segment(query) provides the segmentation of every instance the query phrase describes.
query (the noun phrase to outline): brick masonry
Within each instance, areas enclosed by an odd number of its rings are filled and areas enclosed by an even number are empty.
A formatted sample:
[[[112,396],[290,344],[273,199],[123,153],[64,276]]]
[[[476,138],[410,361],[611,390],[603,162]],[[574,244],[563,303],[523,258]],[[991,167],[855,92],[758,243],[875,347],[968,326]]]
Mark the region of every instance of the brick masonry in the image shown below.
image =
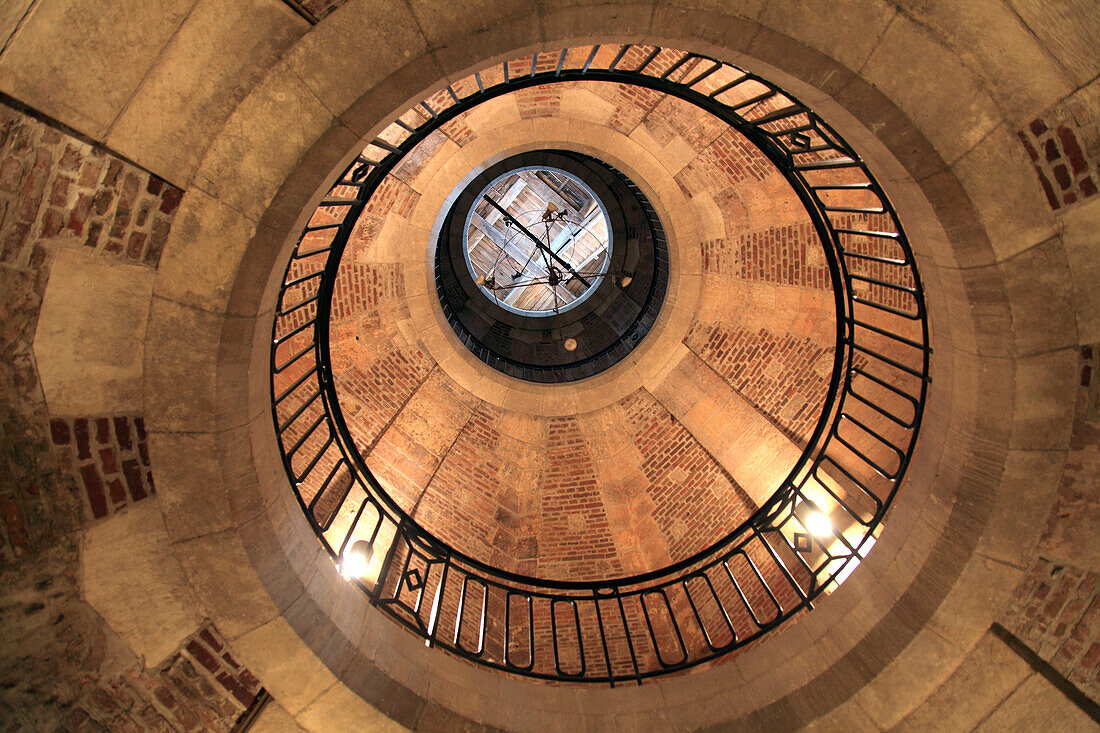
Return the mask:
[[[103,519],[134,503],[155,494],[143,417],[135,415],[105,416],[65,418],[53,416],[50,420],[51,441],[57,451],[60,464],[75,476],[83,497],[86,511],[93,520]]]
[[[1033,561],[1014,593],[1012,602],[1001,617],[1002,624],[1093,700],[1100,699],[1100,551],[1095,543],[1100,530],[1100,364],[1100,345],[1088,345],[1080,349],[1080,379],[1074,427],[1062,479]]]
[[[36,244],[49,241],[90,248],[105,255],[155,268],[167,238],[171,220],[184,192],[158,178],[110,154],[17,111],[0,107],[0,262],[27,265],[36,251]]]
[[[199,641],[221,646],[209,649],[218,671],[201,670],[184,648],[162,669],[146,669],[82,597],[79,548],[81,527],[153,494],[144,426],[140,415],[50,416],[41,391],[31,345],[48,277],[52,247],[92,247],[97,253],[143,266],[155,267],[182,192],[119,158],[21,112],[0,106],[0,313],[0,471],[0,637],[0,729],[9,730],[136,731],[228,731],[259,687],[212,628]]]
[[[724,323],[707,323],[695,322],[685,338],[685,344],[739,393],[795,442],[805,445],[818,419],[832,372],[834,350],[832,346],[810,337],[797,338],[787,334],[775,334],[766,329],[752,329],[732,327]]]
[[[1040,184],[1052,209],[1059,210],[1090,199],[1096,195],[1100,184],[1100,111],[1100,87],[1093,83],[1052,108],[1016,133],[1034,166]]]
[[[254,701],[262,689],[258,680],[233,654],[226,641],[211,624],[207,624],[190,637],[159,667],[152,669],[137,667],[89,688],[82,696],[81,704],[69,714],[65,722],[74,730],[94,729],[92,721],[107,730],[151,730],[222,733],[232,730],[236,720]]]

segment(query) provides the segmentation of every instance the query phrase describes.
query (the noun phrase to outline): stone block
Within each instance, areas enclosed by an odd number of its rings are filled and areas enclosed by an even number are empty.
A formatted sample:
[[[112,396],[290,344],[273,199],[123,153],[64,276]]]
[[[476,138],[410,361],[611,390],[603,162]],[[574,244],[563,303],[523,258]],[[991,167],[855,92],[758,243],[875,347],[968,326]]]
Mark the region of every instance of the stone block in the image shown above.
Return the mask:
[[[150,449],[156,472],[157,497],[164,516],[164,523],[170,535],[176,542],[229,528],[233,523],[217,458],[221,436],[210,434],[154,433],[150,437]]]
[[[214,431],[217,423],[216,384],[217,356],[224,319],[207,312],[154,297],[150,309],[148,337],[145,349],[144,406],[150,431]]]
[[[1100,257],[1096,256],[1100,248],[1100,199],[1066,211],[1062,216],[1062,230],[1061,237],[1073,286],[1072,305],[1076,317],[1079,343],[1087,344],[1100,342]]]
[[[1012,329],[1015,353],[1022,356],[1076,345],[1078,340],[1074,307],[1074,284],[1062,240],[1054,237],[1005,261],[1002,266],[1012,317]]]
[[[93,138],[102,139],[144,78],[165,46],[195,4],[195,0],[170,0],[139,11],[133,6],[121,3],[108,6],[89,0],[63,0],[37,6],[7,45],[0,67],[0,90],[56,118]]]
[[[255,223],[196,187],[185,196],[174,222],[158,270],[159,277],[156,290],[159,297],[213,312],[224,312],[244,252],[256,231]]]
[[[801,42],[836,60],[850,69],[860,69],[898,10],[883,0],[861,0],[839,4],[823,0],[804,2],[797,0],[773,0],[767,4],[760,17],[760,23]]]
[[[119,263],[78,250],[59,249],[55,254],[34,337],[34,350],[45,400],[54,414],[106,414],[141,411],[142,367],[144,348],[142,340],[149,312],[154,273],[147,268]]]
[[[901,11],[945,40],[968,67],[984,78],[992,96],[1009,120],[1019,124],[1028,122],[1049,106],[1070,93],[1074,87],[1066,73],[1021,18],[1009,8],[1000,3],[973,3],[962,0],[933,0],[929,2],[904,2]]]
[[[1078,366],[1076,349],[1063,349],[1042,354],[1020,358],[1016,362],[1016,409],[1009,446],[1013,448],[1030,449],[1055,449],[1064,450],[1067,446],[1072,427]]]
[[[861,71],[861,76],[881,90],[913,120],[946,161],[952,162],[979,143],[1001,120],[1001,115],[980,80],[971,73],[955,54],[923,28],[899,15],[886,29]]]
[[[295,717],[299,725],[308,731],[355,730],[367,733],[397,733],[406,729],[383,715],[342,684],[336,683],[314,700]]]
[[[1021,567],[1029,562],[1043,527],[1037,519],[1047,515],[1057,490],[1065,460],[1065,454],[1059,451],[1012,451],[1008,452],[1003,478],[997,490],[997,500],[988,524],[978,546],[978,551],[992,558]]]
[[[233,640],[233,647],[245,663],[260,679],[275,701],[290,714],[296,716],[308,705],[336,683],[336,678],[282,618],[277,618]]]
[[[222,133],[216,137],[196,172],[193,185],[254,220],[259,219],[298,162],[333,121],[333,115],[284,62],[276,65],[229,117]]]
[[[1050,238],[1054,233],[1053,218],[1044,195],[1036,181],[1033,168],[1017,138],[1002,126],[985,137],[980,143],[951,166],[973,203],[976,214],[986,229],[997,260],[1003,260]]]
[[[1007,730],[1046,730],[1079,731],[1095,729],[1095,721],[1071,701],[1045,678],[1038,674],[1032,674],[999,706],[974,729],[978,733],[991,733]]]
[[[308,23],[279,0],[249,0],[226,6],[214,0],[200,0],[174,35],[108,133],[106,143],[176,185],[187,186],[203,154],[234,108],[284,51],[309,28]],[[240,33],[242,27],[250,28],[248,33]]]
[[[1027,664],[1001,641],[987,632],[968,653],[959,665],[940,686],[893,730],[909,732],[951,730],[972,730],[1014,689],[1032,672]]]
[[[1030,31],[1036,35],[1050,54],[1066,68],[1078,84],[1084,84],[1095,78],[1100,69],[1095,50],[1095,39],[1100,36],[1100,21],[1091,0],[1065,0],[1055,5],[1039,0],[1009,0],[1009,4],[1020,16]]]
[[[290,714],[278,702],[271,700],[266,705],[251,725],[250,730],[256,733],[305,733]]]
[[[209,618],[230,639],[238,637],[278,616],[278,611],[260,581],[236,532],[230,531],[200,537],[175,544],[173,548]]]
[[[198,602],[178,561],[173,554],[160,510],[155,501],[145,501],[89,529],[85,537],[82,558],[83,586],[85,598],[138,656],[144,658],[146,666],[155,667],[177,648],[201,623],[202,617]]]

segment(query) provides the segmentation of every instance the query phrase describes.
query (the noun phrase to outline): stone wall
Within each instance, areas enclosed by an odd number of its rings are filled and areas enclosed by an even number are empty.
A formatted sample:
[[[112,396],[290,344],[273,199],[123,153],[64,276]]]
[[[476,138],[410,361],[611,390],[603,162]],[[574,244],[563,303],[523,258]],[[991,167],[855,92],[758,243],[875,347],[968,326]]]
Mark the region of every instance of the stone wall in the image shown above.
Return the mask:
[[[1100,534],[1100,374],[1100,344],[1080,348],[1080,381],[1074,425],[1064,471],[1033,560],[1013,595],[1012,603],[1002,614],[1001,623],[1040,657],[1093,700],[1100,700],[1100,551],[1095,540]]]
[[[0,314],[0,479],[0,637],[0,716],[5,730],[140,731],[226,731],[255,698],[260,685],[237,661],[215,629],[208,625],[163,662],[137,656],[86,599],[80,552],[85,530],[151,498],[155,492],[143,418],[137,413],[69,417],[52,413],[43,393],[33,344],[55,252],[76,248],[99,257],[155,269],[183,191],[99,146],[94,145],[45,120],[0,104]],[[118,557],[119,571],[131,566],[129,557]]]

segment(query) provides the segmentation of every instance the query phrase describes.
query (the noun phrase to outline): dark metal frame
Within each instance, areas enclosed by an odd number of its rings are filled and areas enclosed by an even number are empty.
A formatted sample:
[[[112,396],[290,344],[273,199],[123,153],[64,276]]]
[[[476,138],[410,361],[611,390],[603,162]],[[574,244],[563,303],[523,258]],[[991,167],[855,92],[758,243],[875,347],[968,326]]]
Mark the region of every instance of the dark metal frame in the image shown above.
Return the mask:
[[[368,539],[381,563],[376,581],[357,581],[377,608],[426,641],[483,666],[525,676],[565,681],[611,683],[644,680],[715,660],[752,642],[813,605],[813,599],[839,584],[871,546],[910,462],[922,418],[929,379],[929,332],[923,291],[912,252],[890,200],[855,151],[813,111],[765,79],[715,59],[673,49],[619,45],[539,53],[482,70],[420,102],[421,124],[399,119],[344,171],[320,206],[336,220],[307,224],[290,259],[274,317],[272,355],[272,414],[288,477],[312,528],[335,560],[354,539]],[[833,373],[820,418],[799,460],[769,500],[745,522],[703,552],[659,570],[631,577],[585,582],[546,580],[503,571],[454,550],[413,521],[376,481],[356,447],[340,409],[329,361],[329,324],[332,295],[344,247],[367,200],[408,151],[441,125],[487,99],[531,86],[578,80],[637,85],[678,97],[723,120],[755,144],[790,182],[815,226],[826,255],[836,309],[836,344]],[[818,538],[805,526],[806,509],[827,504],[835,522],[831,537]],[[852,223],[851,216],[880,216],[887,225],[878,230]],[[337,533],[336,517],[354,515],[348,530]],[[503,71],[500,83],[486,84],[489,69]],[[857,205],[839,196],[867,199]]]

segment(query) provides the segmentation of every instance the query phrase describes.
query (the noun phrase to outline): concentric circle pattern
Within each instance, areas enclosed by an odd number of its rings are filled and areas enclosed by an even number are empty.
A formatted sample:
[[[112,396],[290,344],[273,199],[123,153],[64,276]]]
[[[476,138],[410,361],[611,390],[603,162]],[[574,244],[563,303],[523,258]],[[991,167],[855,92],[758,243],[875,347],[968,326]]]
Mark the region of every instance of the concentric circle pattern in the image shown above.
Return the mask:
[[[437,92],[395,119],[337,180],[306,226],[286,272],[273,330],[272,373],[273,416],[286,468],[307,518],[336,562],[355,544],[363,569],[352,578],[382,611],[431,644],[490,668],[537,677],[582,682],[638,681],[721,659],[782,625],[846,578],[871,548],[908,465],[921,420],[928,381],[928,329],[920,281],[909,245],[887,197],[859,157],[817,114],[764,79],[706,56],[670,49],[628,45],[574,48],[531,55],[483,69]],[[575,218],[591,211],[576,191],[596,193],[608,211],[609,242],[602,256],[598,237],[588,253],[608,267],[549,256],[569,235],[544,195],[529,222],[507,209],[508,190],[521,190],[505,144],[436,193],[459,152],[513,109],[519,119],[582,112],[602,103],[609,147],[630,115],[638,115],[671,183],[622,173],[655,215],[682,198],[699,237],[667,235],[669,297],[695,288],[690,313],[654,309],[646,325],[670,366],[619,400],[558,415],[507,398],[509,384],[491,358],[558,370],[600,357],[587,349],[595,328],[582,319],[634,287],[651,292],[662,257],[654,255],[653,278],[623,259],[642,222],[615,221],[615,201],[582,177],[570,193],[567,165],[542,163],[544,171],[560,170],[557,211],[573,196]],[[498,264],[479,261],[470,222],[516,272],[544,278],[552,303],[519,292],[512,303],[500,303]],[[455,330],[434,350],[422,348],[420,311]],[[648,307],[644,297],[621,319],[612,305],[603,312],[617,334],[627,334]],[[445,271],[468,280],[462,307],[446,298]],[[609,381],[632,367],[625,354],[600,369]],[[668,346],[661,323],[684,318],[683,336]],[[479,361],[460,372],[460,349],[473,351]],[[559,284],[572,294],[568,309],[553,300]],[[568,290],[572,281],[593,273],[591,289]],[[540,247],[519,225],[546,229]],[[526,272],[527,256],[544,258],[540,272]],[[490,209],[516,230],[493,228]]]

